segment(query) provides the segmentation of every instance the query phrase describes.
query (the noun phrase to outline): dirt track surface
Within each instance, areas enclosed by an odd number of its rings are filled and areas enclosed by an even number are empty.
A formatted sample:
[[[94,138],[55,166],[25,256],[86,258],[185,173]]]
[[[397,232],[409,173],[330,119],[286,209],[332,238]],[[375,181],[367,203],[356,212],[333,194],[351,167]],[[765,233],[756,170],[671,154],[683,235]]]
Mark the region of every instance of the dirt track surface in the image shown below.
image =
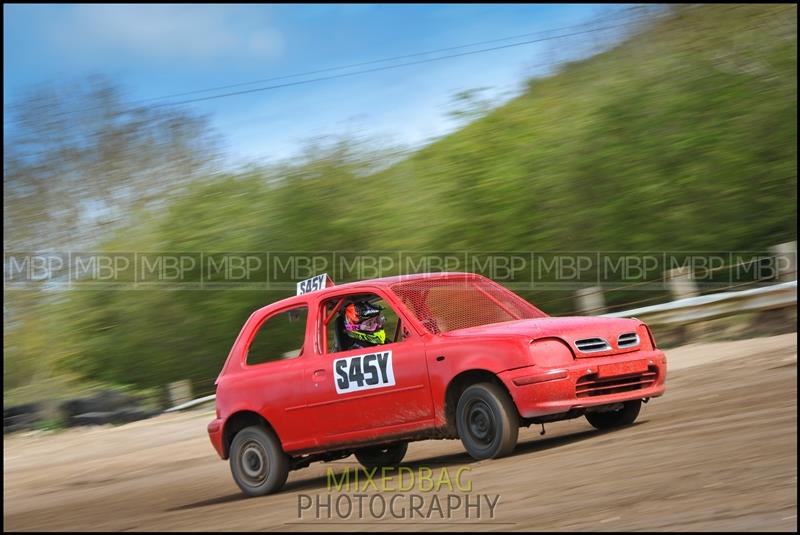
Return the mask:
[[[357,467],[354,458],[325,464],[317,463],[291,474],[283,493],[262,498],[245,498],[234,484],[227,463],[216,458],[204,430],[212,416],[208,411],[168,415],[115,428],[76,429],[48,435],[10,436],[4,440],[4,530],[372,530],[749,530],[797,531],[797,403],[796,333],[767,338],[689,346],[668,351],[667,394],[644,405],[636,425],[603,433],[594,430],[583,418],[546,425],[547,435],[539,436],[539,428],[522,429],[514,456],[473,463],[456,440],[411,443],[405,465],[416,471],[420,466],[433,467],[434,482],[445,468],[452,477],[463,466],[462,481],[472,482],[471,500],[500,497],[491,517],[485,504],[478,521],[474,507],[468,520],[464,508],[432,512],[431,518],[411,517],[408,495],[421,495],[425,505],[417,511],[429,514],[434,494],[445,504],[447,495],[465,495],[445,486],[436,494],[418,490],[382,494],[387,500],[395,494],[404,494],[394,512],[405,511],[405,520],[381,513],[380,506],[356,508],[343,519],[321,507],[319,520],[313,508],[298,515],[299,501],[345,498],[355,506],[358,492],[327,491],[326,468]],[[377,493],[369,486],[368,499]]]

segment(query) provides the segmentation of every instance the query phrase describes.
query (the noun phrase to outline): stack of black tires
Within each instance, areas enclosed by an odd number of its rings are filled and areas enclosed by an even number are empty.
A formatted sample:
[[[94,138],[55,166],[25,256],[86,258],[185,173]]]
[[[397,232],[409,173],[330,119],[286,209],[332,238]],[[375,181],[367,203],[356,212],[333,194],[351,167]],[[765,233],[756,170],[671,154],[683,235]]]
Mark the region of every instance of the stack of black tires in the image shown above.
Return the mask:
[[[4,417],[3,430],[4,434],[18,431],[22,431],[35,429],[37,424],[42,420],[40,403],[31,403],[4,408]]]
[[[161,413],[161,411],[144,408],[142,399],[107,389],[92,396],[72,399],[60,404],[58,411],[60,423],[69,427],[112,424],[118,425],[148,418]],[[46,418],[45,413],[55,412],[53,409],[46,411],[43,403],[30,403],[4,408],[4,419],[3,428],[4,434],[19,431],[25,431],[37,429]]]
[[[94,396],[70,400],[61,405],[61,412],[68,427],[93,425],[118,424],[127,423],[148,418],[161,412],[140,408],[142,401],[135,397],[113,391],[102,391]]]

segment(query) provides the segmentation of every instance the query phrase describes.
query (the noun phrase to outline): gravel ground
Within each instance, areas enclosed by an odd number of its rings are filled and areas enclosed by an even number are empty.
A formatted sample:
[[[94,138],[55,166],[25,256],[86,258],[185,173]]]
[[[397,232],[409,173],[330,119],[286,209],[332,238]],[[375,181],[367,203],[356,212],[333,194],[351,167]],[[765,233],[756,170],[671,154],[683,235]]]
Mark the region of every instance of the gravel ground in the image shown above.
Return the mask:
[[[698,530],[797,531],[797,337],[795,333],[778,336],[680,347],[668,351],[667,394],[646,404],[633,427],[598,433],[583,419],[548,424],[543,437],[538,426],[521,430],[516,453],[505,459],[473,462],[457,440],[412,442],[404,465],[416,474],[430,466],[434,482],[460,474],[461,481],[429,493],[418,479],[413,487],[379,492],[369,485],[367,489],[329,490],[326,469],[342,470],[357,466],[353,457],[292,472],[283,492],[263,498],[244,498],[232,480],[227,462],[219,461],[207,438],[206,426],[214,414],[208,410],[166,415],[118,427],[72,429],[55,433],[28,433],[4,437],[4,530],[150,530],[459,530]],[[393,510],[381,514],[380,506],[396,496]],[[474,505],[470,510],[455,504],[467,499]]]

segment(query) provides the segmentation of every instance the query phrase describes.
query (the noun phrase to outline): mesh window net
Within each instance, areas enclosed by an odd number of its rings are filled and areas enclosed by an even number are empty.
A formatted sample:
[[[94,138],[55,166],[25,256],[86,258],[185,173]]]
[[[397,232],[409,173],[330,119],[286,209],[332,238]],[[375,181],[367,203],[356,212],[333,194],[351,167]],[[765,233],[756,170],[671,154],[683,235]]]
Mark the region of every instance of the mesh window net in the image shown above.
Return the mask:
[[[408,308],[431,333],[437,334],[459,329],[515,320],[545,317],[543,313],[519,297],[490,280],[424,279],[393,284],[391,288],[401,299]]]

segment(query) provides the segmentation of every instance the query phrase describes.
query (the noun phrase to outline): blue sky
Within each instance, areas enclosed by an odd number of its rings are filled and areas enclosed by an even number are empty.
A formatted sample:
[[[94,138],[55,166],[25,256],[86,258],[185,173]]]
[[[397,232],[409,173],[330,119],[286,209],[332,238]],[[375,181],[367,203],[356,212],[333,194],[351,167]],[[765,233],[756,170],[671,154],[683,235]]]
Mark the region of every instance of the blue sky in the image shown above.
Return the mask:
[[[299,5],[4,5],[4,107],[34,84],[75,82],[91,74],[102,74],[119,83],[132,101],[326,68],[575,25],[594,20],[621,6],[581,5],[434,5],[303,4]],[[197,111],[211,114],[212,124],[223,134],[228,154],[233,161],[283,159],[299,152],[305,140],[318,136],[348,134],[405,145],[419,145],[456,127],[446,114],[454,92],[488,86],[487,96],[502,100],[516,92],[525,78],[543,71],[535,66],[585,52],[590,38],[579,36],[412,66],[192,104]]]

